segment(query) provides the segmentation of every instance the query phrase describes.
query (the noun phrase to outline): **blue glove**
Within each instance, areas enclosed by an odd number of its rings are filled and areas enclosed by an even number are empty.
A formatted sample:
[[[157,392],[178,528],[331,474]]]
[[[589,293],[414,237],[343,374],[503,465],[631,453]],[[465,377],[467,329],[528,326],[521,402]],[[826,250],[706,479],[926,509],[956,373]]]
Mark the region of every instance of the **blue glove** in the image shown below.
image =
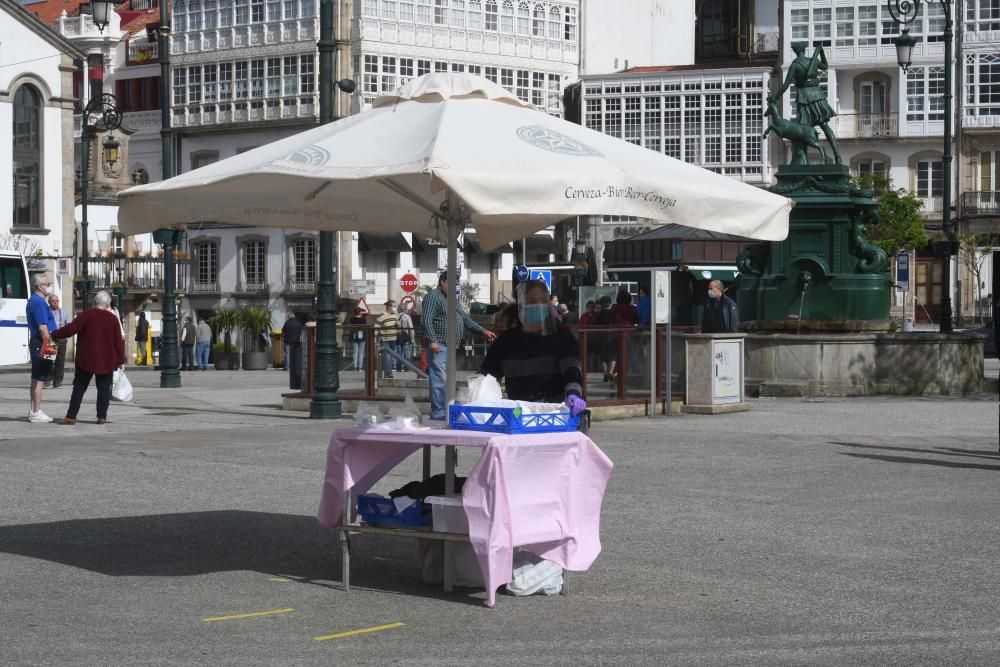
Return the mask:
[[[575,395],[569,395],[566,400],[566,404],[570,409],[572,416],[577,416],[584,412],[587,408],[587,404],[585,400],[579,396]]]

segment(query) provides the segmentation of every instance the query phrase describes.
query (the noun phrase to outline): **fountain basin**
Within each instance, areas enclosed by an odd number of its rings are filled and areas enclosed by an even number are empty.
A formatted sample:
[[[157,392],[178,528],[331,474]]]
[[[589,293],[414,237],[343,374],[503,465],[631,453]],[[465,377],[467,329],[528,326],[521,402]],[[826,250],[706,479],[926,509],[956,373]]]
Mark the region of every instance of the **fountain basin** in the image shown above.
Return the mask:
[[[902,333],[808,333],[799,335],[787,333],[749,333],[745,340],[745,380],[747,395],[780,397],[799,396],[925,395],[961,395],[984,391],[983,358],[984,336],[976,334]]]

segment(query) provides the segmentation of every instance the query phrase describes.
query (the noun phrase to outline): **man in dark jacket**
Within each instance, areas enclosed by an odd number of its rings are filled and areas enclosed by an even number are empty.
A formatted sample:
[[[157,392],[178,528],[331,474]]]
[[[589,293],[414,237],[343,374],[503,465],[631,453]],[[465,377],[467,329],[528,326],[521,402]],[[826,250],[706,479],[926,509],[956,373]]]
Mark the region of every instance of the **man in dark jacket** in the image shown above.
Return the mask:
[[[135,340],[137,348],[137,356],[138,360],[137,365],[148,365],[150,360],[147,357],[147,341],[149,330],[149,325],[144,310],[138,313],[135,336]]]
[[[285,368],[291,368],[297,361],[299,356],[302,328],[302,322],[292,312],[282,327],[283,340],[285,348]]]
[[[709,298],[704,311],[701,333],[734,333],[738,331],[740,322],[736,303],[724,293],[721,281],[713,279],[709,284],[708,294]]]
[[[194,348],[197,338],[197,331],[191,317],[187,315],[184,319],[179,338],[181,343],[182,355],[182,370],[195,370],[194,353]]]

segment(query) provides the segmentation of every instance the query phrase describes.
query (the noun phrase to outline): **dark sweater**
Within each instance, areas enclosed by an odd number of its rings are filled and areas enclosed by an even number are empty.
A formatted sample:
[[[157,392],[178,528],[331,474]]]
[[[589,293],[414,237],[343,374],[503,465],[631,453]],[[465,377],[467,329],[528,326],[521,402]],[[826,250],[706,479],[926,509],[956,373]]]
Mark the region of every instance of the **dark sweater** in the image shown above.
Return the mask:
[[[79,314],[70,324],[55,331],[51,336],[56,339],[65,339],[74,335],[78,336],[76,347],[76,366],[84,371],[99,375],[110,374],[118,367],[124,364],[125,358],[124,342],[121,335],[121,328],[118,318],[110,311],[97,308],[90,308]]]
[[[578,342],[568,329],[561,327],[553,334],[544,336],[525,332],[519,327],[504,331],[489,348],[480,370],[481,374],[490,374],[498,380],[505,380],[508,399],[536,402],[560,403],[569,395],[582,396],[582,373]]]

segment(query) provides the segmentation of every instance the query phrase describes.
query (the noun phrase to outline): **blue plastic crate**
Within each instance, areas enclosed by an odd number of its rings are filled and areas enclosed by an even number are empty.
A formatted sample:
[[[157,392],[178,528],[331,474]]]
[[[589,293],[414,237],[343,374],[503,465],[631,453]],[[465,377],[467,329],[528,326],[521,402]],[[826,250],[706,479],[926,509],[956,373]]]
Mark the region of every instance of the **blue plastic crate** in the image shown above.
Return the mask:
[[[580,419],[568,413],[554,413],[522,414],[519,408],[510,408],[452,404],[449,408],[449,425],[451,429],[495,432],[507,434],[520,434],[577,431]]]
[[[374,495],[362,495],[357,497],[358,505],[358,513],[364,522],[373,525],[384,526],[407,527],[413,528],[432,525],[432,515],[429,511],[425,512],[425,503],[417,501],[401,513],[397,512],[392,499]]]

